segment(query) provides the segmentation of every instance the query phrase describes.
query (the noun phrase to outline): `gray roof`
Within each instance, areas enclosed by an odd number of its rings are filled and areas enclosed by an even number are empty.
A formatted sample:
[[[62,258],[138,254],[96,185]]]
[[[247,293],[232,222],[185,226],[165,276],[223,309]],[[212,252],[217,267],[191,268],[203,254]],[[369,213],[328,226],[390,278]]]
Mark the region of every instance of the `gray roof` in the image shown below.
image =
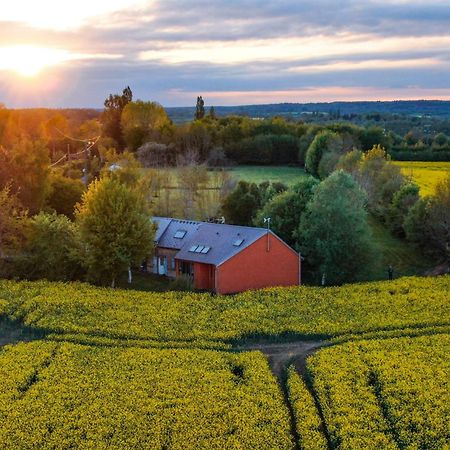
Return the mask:
[[[161,217],[154,217],[153,216],[152,221],[156,224],[157,228],[155,236],[155,241],[158,243],[162,235],[166,230],[172,220],[173,219]]]
[[[165,230],[157,233],[158,239],[156,239],[158,246],[166,248],[178,249],[180,251],[176,254],[176,258],[187,261],[198,262],[218,266],[237,254],[263,236],[267,234],[267,229],[262,228],[210,223],[204,222],[188,221],[166,218],[154,218],[153,220],[159,224]],[[207,253],[198,253],[189,250],[196,246],[209,247]],[[185,230],[187,235],[182,239],[173,238],[177,230]],[[240,245],[234,245],[240,242]]]
[[[181,249],[186,242],[190,241],[190,237],[196,232],[198,227],[202,223],[197,221],[181,220],[168,218],[154,217],[153,219],[158,225],[161,225],[161,231],[159,226],[157,231],[155,240],[156,240],[158,246],[171,249]],[[186,232],[182,238],[176,238],[175,236],[177,232]]]
[[[191,238],[189,245],[186,245],[177,253],[176,258],[189,261],[211,264],[218,266],[244,249],[266,234],[267,230],[262,228],[246,227],[222,224],[206,223],[201,223],[197,231]],[[195,245],[211,247],[207,254],[192,252],[188,250]],[[242,240],[242,243],[238,246],[234,246],[234,242]]]

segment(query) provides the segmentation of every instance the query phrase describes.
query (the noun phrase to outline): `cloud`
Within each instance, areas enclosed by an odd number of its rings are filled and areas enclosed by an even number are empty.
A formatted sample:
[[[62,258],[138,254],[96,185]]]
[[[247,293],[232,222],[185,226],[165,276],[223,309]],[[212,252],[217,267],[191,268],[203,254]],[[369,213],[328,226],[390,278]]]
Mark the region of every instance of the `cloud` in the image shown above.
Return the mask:
[[[209,95],[216,105],[221,101],[239,104],[267,99],[301,101],[307,93],[320,99],[347,98],[396,98],[441,95],[446,97],[450,84],[450,8],[448,1],[390,0],[315,0],[263,2],[259,0],[218,0],[213,2],[202,0],[108,0],[61,2],[57,5],[52,0],[42,0],[40,10],[32,0],[16,0],[13,6],[7,5],[0,18],[0,42],[9,47],[16,45],[34,45],[74,56],[41,74],[54,81],[45,88],[46,95],[30,101],[53,106],[102,106],[103,100],[110,92],[119,92],[128,83],[140,98],[157,100],[164,104],[191,104],[198,93]],[[0,100],[9,105],[22,105],[17,96],[23,82],[2,71],[0,66]],[[55,7],[50,16],[44,17],[51,4]],[[28,82],[25,91],[30,93],[33,89]]]

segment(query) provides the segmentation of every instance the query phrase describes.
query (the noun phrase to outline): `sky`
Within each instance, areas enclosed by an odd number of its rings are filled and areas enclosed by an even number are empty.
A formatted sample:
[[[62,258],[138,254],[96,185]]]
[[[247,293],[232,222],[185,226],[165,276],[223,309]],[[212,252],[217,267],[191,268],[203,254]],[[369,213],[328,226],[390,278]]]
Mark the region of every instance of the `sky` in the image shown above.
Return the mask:
[[[450,0],[209,0],[80,0],[72,1],[50,0],[9,0],[0,6],[0,102],[9,107],[101,107],[109,93],[119,93],[129,84],[136,99],[157,101],[166,106],[194,106],[198,95],[203,95],[206,105],[229,105],[292,102],[416,99],[450,99]]]

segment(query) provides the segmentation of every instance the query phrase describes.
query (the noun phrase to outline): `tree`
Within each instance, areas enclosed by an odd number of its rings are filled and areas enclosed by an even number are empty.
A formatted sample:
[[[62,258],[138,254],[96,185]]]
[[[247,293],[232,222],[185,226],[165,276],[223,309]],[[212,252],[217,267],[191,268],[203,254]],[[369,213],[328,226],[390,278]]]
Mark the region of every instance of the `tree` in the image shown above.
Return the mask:
[[[315,176],[319,175],[318,171],[320,162],[325,153],[331,152],[334,153],[341,153],[343,148],[342,139],[336,133],[326,130],[316,135],[307,151],[305,161],[305,167],[309,173]]]
[[[138,264],[152,253],[155,233],[155,229],[150,220],[151,215],[145,202],[140,192],[122,183],[115,177],[104,176],[99,180],[94,181],[90,186],[76,212],[76,221],[80,230],[81,241],[84,246],[83,262],[87,270],[88,279],[103,284],[107,278],[114,288],[118,274],[128,269],[133,265]]]
[[[420,199],[409,211],[404,222],[404,227],[407,238],[411,241],[419,244],[426,253],[430,253],[441,260],[450,261],[450,176],[437,183],[434,195]]]
[[[393,234],[404,237],[405,235],[403,224],[410,208],[419,200],[419,186],[412,182],[405,183],[394,195],[391,206],[388,211],[387,222]]]
[[[432,147],[434,150],[443,150],[448,148],[449,142],[448,137],[443,133],[438,133],[434,138],[433,140]]]
[[[215,110],[214,106],[211,106],[209,110],[209,118],[212,120],[216,120],[217,118],[215,111]]]
[[[261,198],[258,186],[254,183],[249,183],[245,181],[240,181],[236,187],[222,202],[222,210],[227,222],[233,224],[250,226],[260,206]]]
[[[297,237],[296,233],[302,216],[308,203],[312,197],[315,188],[319,183],[314,177],[306,177],[291,188],[272,197],[263,207],[258,214],[255,224],[258,226],[264,226],[264,217],[271,217],[271,229],[286,242],[292,246],[297,246]]]
[[[24,238],[24,233],[27,217],[26,211],[23,208],[17,196],[11,193],[11,189],[9,185],[6,185],[0,192],[0,265],[3,259],[8,256],[12,251],[13,253],[22,245]]]
[[[80,202],[85,188],[83,183],[80,180],[66,177],[59,172],[53,172],[50,177],[50,181],[51,191],[47,198],[46,203],[47,206],[58,214],[62,214],[71,219],[74,219],[75,205]]]
[[[379,217],[385,218],[395,193],[399,190],[405,182],[400,167],[394,165],[390,162],[390,158],[382,147],[378,145],[363,155],[362,159],[359,165],[359,169],[356,175],[358,182],[367,194],[368,206],[370,212]]]
[[[367,221],[367,215],[364,208],[366,197],[364,193],[350,175],[342,171],[336,171],[326,179],[315,189],[314,194],[302,217],[298,231],[300,251],[306,258],[307,263],[319,272],[318,275],[324,275],[328,284],[338,284],[359,279],[368,267],[373,257],[373,247],[370,230]]]
[[[128,102],[123,109],[121,116],[121,125],[124,141],[129,151],[136,151],[146,140],[156,138],[163,126],[170,122],[170,121],[163,107],[158,102],[146,102],[140,100],[133,102]]]
[[[18,263],[19,271],[24,278],[31,279],[40,279],[44,278],[53,281],[61,280],[66,281],[75,279],[80,276],[82,272],[78,256],[78,241],[76,227],[65,215],[50,214],[41,212],[30,220],[24,252]]]
[[[204,101],[202,97],[203,96],[198,96],[197,99],[195,115],[195,120],[200,120],[204,118],[205,114]]]
[[[24,139],[8,149],[0,146],[0,190],[10,184],[11,193],[16,193],[24,208],[29,210],[32,214],[40,211],[43,206],[50,189],[49,175],[51,170],[49,168],[50,162],[48,149],[43,141],[32,141]]]
[[[132,101],[132,92],[129,86],[123,90],[122,95],[114,94],[110,94],[104,103],[105,108],[101,118],[103,125],[103,135],[114,139],[120,150],[124,148],[124,141],[121,126],[121,118],[122,112],[127,104]]]
[[[362,150],[365,151],[372,149],[375,146],[380,146],[387,150],[390,150],[392,143],[389,136],[385,134],[385,132],[383,128],[375,126],[369,126],[361,129],[361,134],[360,139],[362,146]]]

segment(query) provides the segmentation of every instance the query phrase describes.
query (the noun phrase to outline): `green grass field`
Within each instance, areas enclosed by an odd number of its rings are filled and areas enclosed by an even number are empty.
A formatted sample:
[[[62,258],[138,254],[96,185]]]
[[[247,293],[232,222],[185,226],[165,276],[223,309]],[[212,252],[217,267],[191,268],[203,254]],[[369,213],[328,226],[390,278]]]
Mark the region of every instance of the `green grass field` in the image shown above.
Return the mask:
[[[401,167],[403,174],[416,182],[420,187],[420,192],[422,196],[433,194],[435,185],[440,181],[450,174],[450,162],[424,162],[414,161],[410,162],[402,161],[395,161],[394,164]]]
[[[230,170],[232,176],[237,179],[255,183],[260,183],[264,181],[277,182],[282,182],[289,186],[295,184],[297,181],[306,176],[304,169],[298,167],[282,166],[236,166]]]
[[[282,182],[288,185],[292,185],[306,175],[304,169],[298,167],[282,166],[238,166],[231,169],[232,176],[240,180],[245,180],[250,182],[259,183],[265,181],[278,182]],[[433,193],[436,184],[450,173],[450,162],[407,162],[393,161],[394,164],[400,166],[404,175],[413,179],[420,187],[422,195],[429,195]]]

